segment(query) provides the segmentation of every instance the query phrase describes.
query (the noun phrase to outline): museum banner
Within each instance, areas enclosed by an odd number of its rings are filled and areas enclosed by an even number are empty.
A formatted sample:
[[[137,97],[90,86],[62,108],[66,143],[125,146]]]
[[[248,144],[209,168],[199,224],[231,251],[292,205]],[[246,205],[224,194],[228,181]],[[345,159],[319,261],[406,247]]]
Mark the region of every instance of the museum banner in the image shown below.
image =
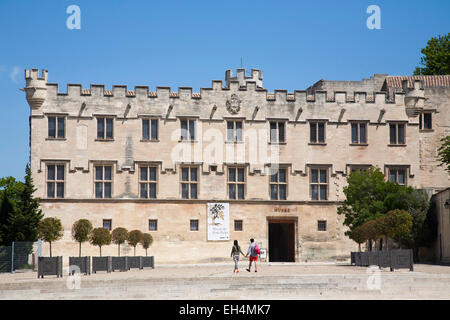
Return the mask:
[[[207,203],[207,213],[208,235],[208,241],[215,241],[228,240],[230,239],[229,220],[229,203]]]

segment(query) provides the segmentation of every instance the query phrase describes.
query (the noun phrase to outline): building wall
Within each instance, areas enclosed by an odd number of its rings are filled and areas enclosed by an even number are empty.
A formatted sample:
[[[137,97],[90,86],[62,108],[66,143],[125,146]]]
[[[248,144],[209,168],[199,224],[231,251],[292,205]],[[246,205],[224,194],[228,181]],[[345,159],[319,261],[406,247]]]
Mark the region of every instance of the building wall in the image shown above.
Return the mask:
[[[445,206],[445,202],[450,202],[450,187],[436,194],[432,198],[433,203],[434,201],[438,223],[437,232],[437,239],[434,246],[435,258],[437,262],[446,263],[450,263],[450,208]]]

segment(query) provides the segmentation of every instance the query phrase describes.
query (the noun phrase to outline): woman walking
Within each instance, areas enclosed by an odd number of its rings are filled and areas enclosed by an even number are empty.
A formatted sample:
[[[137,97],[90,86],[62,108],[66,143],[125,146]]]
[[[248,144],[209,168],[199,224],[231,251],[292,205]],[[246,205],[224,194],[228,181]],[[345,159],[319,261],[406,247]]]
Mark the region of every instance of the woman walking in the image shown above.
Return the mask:
[[[234,240],[234,244],[232,248],[231,255],[231,257],[233,257],[235,265],[233,272],[236,273],[240,272],[239,271],[238,266],[239,258],[239,254],[241,254],[244,256],[245,256],[242,252],[237,240]]]

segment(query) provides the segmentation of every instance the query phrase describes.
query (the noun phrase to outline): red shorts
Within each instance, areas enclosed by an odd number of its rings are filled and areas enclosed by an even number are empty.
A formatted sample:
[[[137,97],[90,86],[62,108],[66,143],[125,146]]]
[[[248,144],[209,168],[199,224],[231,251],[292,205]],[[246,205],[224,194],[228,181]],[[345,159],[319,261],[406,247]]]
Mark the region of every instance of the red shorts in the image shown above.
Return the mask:
[[[257,261],[257,256],[254,257],[250,255],[250,261]]]

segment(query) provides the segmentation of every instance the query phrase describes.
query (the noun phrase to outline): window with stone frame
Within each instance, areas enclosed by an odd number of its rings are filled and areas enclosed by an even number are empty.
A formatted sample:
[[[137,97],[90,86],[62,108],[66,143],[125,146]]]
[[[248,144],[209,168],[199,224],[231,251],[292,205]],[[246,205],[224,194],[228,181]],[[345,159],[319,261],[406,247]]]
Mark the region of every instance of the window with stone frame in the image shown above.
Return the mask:
[[[228,167],[228,193],[229,199],[235,200],[236,199],[245,199],[245,185],[246,181],[245,176],[245,167]]]
[[[158,119],[150,118],[146,118],[142,119],[142,140],[149,141],[157,141],[158,139]]]
[[[432,112],[422,112],[419,116],[419,129],[422,130],[432,130]]]
[[[63,116],[48,116],[48,138],[52,138],[54,139],[61,138],[65,138],[65,117]]]
[[[47,181],[46,179],[47,187],[47,198],[64,198],[65,180],[65,164],[47,164]]]
[[[112,198],[112,183],[113,179],[112,174],[112,165],[95,165],[94,181],[95,195],[96,198]]]
[[[388,180],[391,182],[393,182],[400,185],[406,185],[407,183],[407,168],[401,168],[393,167],[389,167],[388,170]]]
[[[243,122],[241,121],[233,121],[229,120],[228,122],[227,120],[227,142],[243,142],[242,127]]]
[[[243,220],[234,220],[234,231],[243,231]]]
[[[354,144],[367,144],[367,122],[358,122],[354,121],[356,122],[351,122],[351,143]]]
[[[328,200],[328,168],[318,168],[310,167],[310,190],[311,200]]]
[[[319,220],[318,223],[318,231],[326,231],[327,229],[327,221],[325,220]]]
[[[196,128],[195,130],[196,123],[194,119],[182,119],[180,120],[181,130],[181,135],[180,139],[183,141],[195,141],[196,135]]]
[[[155,231],[159,230],[157,228],[157,221],[158,223],[157,219],[149,219],[149,231]]]
[[[139,190],[140,198],[147,199],[147,198],[152,199],[157,199],[157,166],[140,166],[139,169],[140,170],[139,175]]]
[[[270,199],[273,200],[286,200],[287,198],[287,169],[285,168],[280,168],[277,170],[271,170],[270,173],[270,179],[269,177],[270,185]]]
[[[406,143],[405,140],[405,127],[406,127],[405,123],[390,123],[389,126],[389,135],[390,139],[389,141],[391,145],[402,145]]]
[[[198,231],[199,229],[198,230],[199,224],[199,220],[193,219],[195,220],[190,220],[190,231]]]
[[[273,143],[285,143],[286,129],[285,121],[270,121],[270,142]]]
[[[112,230],[112,220],[110,219],[103,219],[103,228],[104,228],[110,231]]]
[[[181,176],[180,178],[181,182],[181,195],[183,199],[197,199],[198,195],[198,167],[186,166],[181,168]]]
[[[112,140],[113,138],[113,120],[115,120],[111,117],[97,117],[97,139],[102,140]]]
[[[310,121],[310,143],[313,144],[324,144],[325,142],[325,128],[326,122],[324,121]]]

